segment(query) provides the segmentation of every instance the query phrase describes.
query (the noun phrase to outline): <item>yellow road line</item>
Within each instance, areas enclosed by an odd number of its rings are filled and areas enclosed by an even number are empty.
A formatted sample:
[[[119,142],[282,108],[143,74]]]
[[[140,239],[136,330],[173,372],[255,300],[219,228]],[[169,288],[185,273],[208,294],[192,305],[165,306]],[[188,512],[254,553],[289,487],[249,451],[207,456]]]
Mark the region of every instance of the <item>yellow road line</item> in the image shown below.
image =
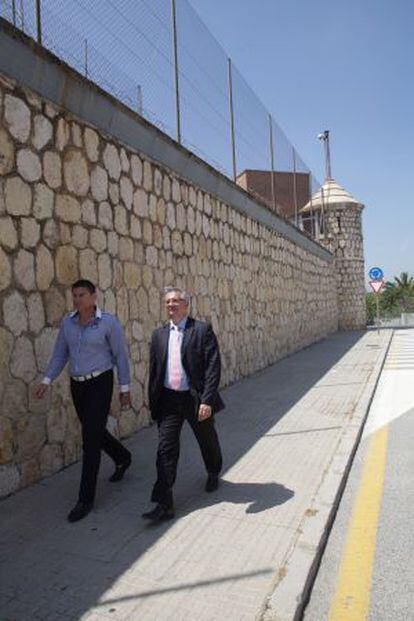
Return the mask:
[[[381,502],[386,460],[388,430],[386,426],[377,431],[371,438],[367,452],[362,475],[349,526],[346,541],[338,574],[335,593],[332,602],[328,621],[364,621],[368,618],[372,569],[375,551],[377,527]]]

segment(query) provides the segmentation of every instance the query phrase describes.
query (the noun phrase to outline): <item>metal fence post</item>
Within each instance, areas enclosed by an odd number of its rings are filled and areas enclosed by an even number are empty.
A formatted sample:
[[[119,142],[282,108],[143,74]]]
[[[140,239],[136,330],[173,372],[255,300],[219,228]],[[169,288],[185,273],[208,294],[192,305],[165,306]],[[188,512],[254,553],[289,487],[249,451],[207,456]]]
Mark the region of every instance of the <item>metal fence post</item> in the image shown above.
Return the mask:
[[[37,41],[41,46],[42,42],[42,35],[41,14],[41,0],[36,0],[35,5],[35,15],[36,23],[37,37]]]
[[[275,185],[275,181],[274,174],[275,176],[274,161],[274,156],[273,133],[273,122],[270,112],[269,114],[269,140],[270,152],[271,174],[271,190],[273,206],[274,212],[277,213],[276,198]]]
[[[143,104],[142,91],[142,87],[143,86],[139,85],[137,87],[137,110],[138,114],[142,116],[143,114]]]
[[[85,78],[88,78],[88,41],[85,37],[84,44],[84,68]]]
[[[179,77],[178,62],[177,36],[176,7],[175,0],[171,0],[172,31],[173,45],[173,55],[174,73],[175,95],[176,119],[176,124],[177,140],[181,145],[181,130],[180,107]]]
[[[235,136],[234,117],[233,94],[232,71],[232,63],[230,58],[228,58],[228,80],[229,102],[230,121],[231,137],[232,154],[233,176],[233,180],[236,181],[237,173],[236,159]]]
[[[15,0],[12,0],[12,17],[13,25],[16,26],[16,9]]]
[[[21,28],[24,33],[25,24],[24,19],[24,4],[23,0],[20,0],[20,10],[21,24]]]
[[[296,168],[296,153],[294,147],[292,147],[293,169],[293,199],[294,203],[295,219],[295,226],[298,227],[298,211],[297,190]]]

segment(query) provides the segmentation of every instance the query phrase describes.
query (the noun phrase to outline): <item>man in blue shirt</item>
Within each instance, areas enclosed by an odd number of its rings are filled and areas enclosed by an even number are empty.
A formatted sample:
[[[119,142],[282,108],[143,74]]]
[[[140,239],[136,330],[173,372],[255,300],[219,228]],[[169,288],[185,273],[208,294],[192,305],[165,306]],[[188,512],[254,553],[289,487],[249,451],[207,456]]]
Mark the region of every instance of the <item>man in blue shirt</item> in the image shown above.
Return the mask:
[[[106,428],[113,391],[113,367],[116,366],[120,388],[120,406],[127,409],[131,404],[129,387],[130,379],[126,345],[122,326],[116,317],[100,310],[96,303],[96,286],[88,280],[79,280],[72,285],[72,294],[74,311],[63,318],[51,358],[45,372],[42,382],[36,387],[35,394],[37,398],[42,398],[53,380],[59,375],[69,361],[70,386],[73,402],[82,428],[83,454],[82,471],[78,502],[68,516],[68,521],[74,522],[84,518],[93,507],[102,448],[115,462],[115,471],[109,480],[113,482],[121,480],[131,461],[131,454]]]

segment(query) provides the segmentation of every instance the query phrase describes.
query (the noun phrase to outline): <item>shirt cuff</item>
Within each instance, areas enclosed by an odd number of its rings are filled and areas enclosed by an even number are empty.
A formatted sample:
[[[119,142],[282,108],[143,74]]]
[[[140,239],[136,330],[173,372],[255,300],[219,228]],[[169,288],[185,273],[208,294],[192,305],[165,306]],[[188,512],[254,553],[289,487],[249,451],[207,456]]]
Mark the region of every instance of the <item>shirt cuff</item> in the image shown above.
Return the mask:
[[[120,387],[119,388],[121,393],[129,392],[130,390],[129,384],[123,384],[125,385],[120,385]]]
[[[51,378],[45,376],[42,380],[41,384],[42,383],[46,385],[50,385],[52,381]]]

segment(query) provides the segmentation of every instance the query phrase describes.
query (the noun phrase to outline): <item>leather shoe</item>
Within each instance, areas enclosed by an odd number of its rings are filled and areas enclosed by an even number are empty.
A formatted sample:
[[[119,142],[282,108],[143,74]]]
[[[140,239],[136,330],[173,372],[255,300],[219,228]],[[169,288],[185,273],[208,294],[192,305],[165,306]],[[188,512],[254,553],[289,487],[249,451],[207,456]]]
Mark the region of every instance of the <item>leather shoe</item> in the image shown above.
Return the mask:
[[[132,461],[130,457],[129,460],[126,461],[121,464],[116,465],[116,467],[114,473],[109,477],[109,481],[112,482],[117,482],[121,480],[122,480],[126,471],[130,466]]]
[[[209,473],[208,476],[205,487],[205,491],[207,492],[211,492],[215,491],[218,488],[219,484],[219,475],[215,473]]]
[[[82,519],[91,511],[93,507],[93,503],[78,502],[75,506],[70,512],[67,517],[68,522],[76,522]]]
[[[164,521],[168,520],[173,519],[175,515],[173,507],[168,507],[161,504],[157,504],[157,506],[152,510],[148,512],[143,513],[142,516],[144,518],[155,522],[160,521]]]

